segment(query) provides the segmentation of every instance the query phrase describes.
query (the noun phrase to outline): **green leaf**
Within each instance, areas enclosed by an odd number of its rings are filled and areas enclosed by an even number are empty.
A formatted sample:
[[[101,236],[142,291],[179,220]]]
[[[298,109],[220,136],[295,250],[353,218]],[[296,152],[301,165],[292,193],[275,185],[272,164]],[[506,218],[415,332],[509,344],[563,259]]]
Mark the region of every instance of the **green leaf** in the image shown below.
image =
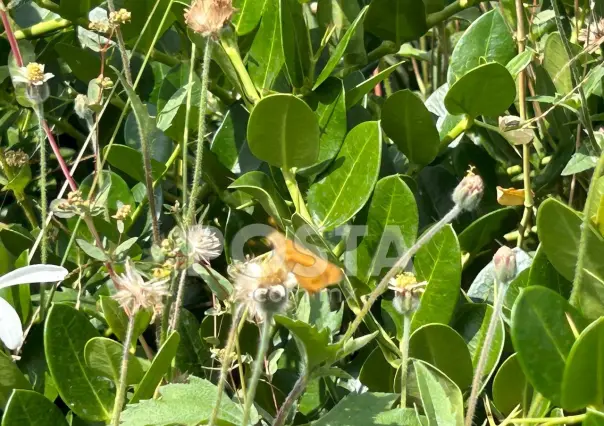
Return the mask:
[[[455,383],[450,380],[447,376],[429,364],[419,360],[413,360],[413,366],[425,414],[428,419],[428,424],[459,426],[463,426],[463,398],[460,390]]]
[[[574,153],[562,172],[561,173],[562,176],[567,176],[580,173],[584,171],[589,170],[595,167],[599,157],[590,155],[585,152],[580,152],[585,150],[580,149],[580,150]]]
[[[582,224],[582,219],[578,213],[557,200],[550,198],[543,202],[538,210],[537,219],[538,234],[543,248],[549,260],[559,273],[569,281],[573,280],[579,251],[580,231]],[[572,290],[577,293],[578,308],[588,318],[597,318],[604,314],[604,308],[601,301],[604,300],[604,286],[601,281],[604,276],[604,264],[601,260],[604,255],[604,242],[598,232],[589,226],[588,232],[584,268],[591,273],[585,273],[581,288]]]
[[[98,78],[101,62],[98,56],[88,50],[70,44],[62,43],[57,43],[54,47],[60,58],[64,60],[76,77],[83,82],[87,83],[91,80]],[[105,75],[115,81],[116,77],[117,79],[114,69],[105,69]]]
[[[102,187],[96,190],[97,196],[105,191],[107,186],[107,196],[103,208],[105,206],[111,210],[116,211],[123,203],[134,207],[135,203],[134,198],[127,183],[120,176],[113,172],[104,170],[102,172]],[[87,197],[90,191],[91,185],[97,173],[88,176],[83,180],[79,188],[83,197]]]
[[[451,85],[469,71],[486,62],[496,62],[504,66],[517,55],[516,44],[509,29],[500,11],[496,8],[478,17],[464,33],[457,43],[451,55],[447,81]],[[497,87],[495,82],[489,82],[493,88]]]
[[[426,165],[433,161],[438,153],[440,144],[439,134],[431,114],[419,97],[409,90],[405,89],[395,93],[388,98],[382,107],[381,124],[386,133],[411,162],[420,165]]]
[[[113,380],[117,387],[120,380],[120,375],[123,352],[124,350],[123,345],[113,340],[102,337],[96,337],[89,340],[85,346],[84,355],[87,365],[98,374]],[[136,357],[130,356],[128,360],[128,367],[126,383],[129,385],[139,383],[143,376],[144,372],[140,363]]]
[[[234,0],[233,5],[235,12],[232,18],[232,23],[234,24],[237,35],[244,35],[254,30],[263,15],[263,9],[264,11],[266,1],[258,0]]]
[[[388,418],[383,423],[375,420],[382,413],[387,412],[399,395],[390,393],[367,392],[360,394],[352,393],[341,400],[325,415],[318,420],[312,423],[312,426],[337,426],[362,425],[372,426],[373,425],[392,425]]]
[[[383,70],[376,75],[372,76],[366,80],[347,90],[346,95],[346,106],[347,110],[354,106],[369,92],[378,84],[390,76],[391,73],[406,61],[402,61]]]
[[[602,369],[602,363],[604,359],[604,318],[600,318],[585,328],[572,347],[566,360],[561,391],[561,398],[562,406],[565,410],[574,412],[591,405],[597,406],[604,401],[604,369]]]
[[[122,426],[160,426],[176,424],[186,426],[195,426],[199,424],[205,424],[209,419],[217,399],[217,387],[209,381],[193,376],[189,376],[189,382],[170,384],[160,387],[160,398],[141,401],[135,404],[129,404],[121,416]],[[224,396],[221,401],[218,419],[220,425],[240,425],[242,421],[242,411],[239,405]]]
[[[445,98],[445,105],[449,113],[454,115],[467,114],[473,118],[480,115],[493,116],[501,115],[515,101],[516,91],[513,77],[505,67],[495,62],[491,62],[469,70],[451,86]]]
[[[152,44],[161,39],[165,32],[173,25],[176,20],[175,12],[166,13],[170,8],[172,0],[125,0],[119,4],[131,12],[131,22],[119,27],[128,46],[133,46],[137,43],[137,49],[144,53],[152,50]],[[144,26],[147,29],[143,32]]]
[[[145,180],[144,176],[143,159],[142,153],[138,150],[124,145],[114,145],[112,146],[106,146],[103,151],[103,153],[106,157],[109,164],[130,176],[139,182],[144,182]],[[152,176],[153,180],[157,180],[161,175],[165,173],[166,166],[158,161],[151,159]]]
[[[319,120],[320,135],[319,154],[315,165],[299,170],[298,173],[304,176],[310,176],[318,174],[322,172],[327,168],[338,153],[346,136],[347,128],[347,124],[345,94],[345,89],[342,81],[335,78],[330,78],[311,94],[307,100],[312,105],[316,102],[317,106],[315,112]]]
[[[233,286],[229,280],[213,269],[209,266],[196,263],[191,268],[201,277],[218,299],[223,300],[227,300],[233,291]]]
[[[405,42],[417,39],[428,31],[426,21],[425,8],[414,0],[373,0],[370,5],[364,27],[369,32],[384,40],[388,40],[393,42],[398,46]]]
[[[318,3],[317,17],[320,28],[324,32],[333,27],[333,32],[336,39],[340,40],[351,25],[351,24],[361,11],[360,5],[356,2],[352,2],[345,0],[319,0]],[[364,41],[364,31],[356,31],[349,43],[345,53],[344,61],[346,65],[364,65],[367,61],[367,56]]]
[[[414,264],[418,281],[427,281],[427,285],[421,299],[421,303],[412,320],[412,330],[418,329],[420,326],[432,323],[449,324],[457,303],[461,282],[461,254],[456,234],[451,225],[447,225],[434,236],[430,241],[420,248],[415,257]]]
[[[227,168],[236,174],[245,173],[255,170],[259,167],[260,161],[252,155],[247,142],[246,133],[249,118],[249,114],[245,108],[240,104],[234,104],[228,110],[220,126],[215,134],[211,144],[211,151],[215,153],[219,161]]]
[[[26,426],[68,426],[68,424],[59,408],[53,403],[40,394],[36,392],[28,390],[15,389],[10,398],[3,415],[2,422],[2,426],[9,426],[13,425]]]
[[[287,328],[293,335],[300,350],[304,355],[308,371],[311,371],[325,361],[333,357],[339,348],[339,345],[330,345],[330,331],[327,327],[320,330],[315,326],[312,326],[302,321],[293,319],[280,315],[275,315],[275,322]]]
[[[399,176],[390,176],[380,180],[377,184],[370,204],[366,223],[367,231],[357,247],[356,252],[345,258],[347,269],[354,272],[355,277],[364,282],[382,277],[385,268],[389,268],[391,264],[378,264],[378,260],[384,260],[390,250],[393,243],[403,251],[412,246],[416,239],[418,227],[418,212],[414,196],[412,192]]]
[[[128,323],[128,318],[124,310],[115,299],[108,296],[100,296],[100,305],[105,319],[111,330],[118,338],[122,343],[125,339]],[[139,310],[136,315],[132,338],[132,348],[136,348],[136,341],[140,335],[144,332],[150,323],[153,314],[148,310]]]
[[[401,407],[382,412],[375,416],[373,425],[386,425],[390,426],[394,425],[417,426],[428,424],[428,420],[424,415],[419,415],[415,409],[407,408],[399,408]]]
[[[378,392],[390,392],[394,391],[397,371],[394,367],[390,365],[380,347],[376,347],[364,361],[361,369],[359,373],[358,379],[369,391]]]
[[[333,53],[332,52],[327,63],[317,78],[313,88],[315,90],[328,78],[339,63],[345,52],[351,39],[356,32],[358,27],[362,22],[369,7],[367,6],[362,9],[339,42]]]
[[[489,213],[472,222],[466,229],[459,234],[460,249],[464,252],[477,254],[488,244],[498,237],[508,232],[517,225],[518,215],[516,211],[513,207],[506,207]]]
[[[114,400],[114,395],[110,388],[110,383],[86,365],[84,354],[85,344],[91,339],[98,336],[96,329],[89,321],[87,315],[67,305],[55,304],[49,311],[46,321],[44,333],[44,347],[48,366],[60,395],[63,401],[81,418],[92,421],[109,420]]]
[[[247,66],[249,74],[253,82],[261,93],[268,93],[272,88],[285,62],[284,53],[282,45],[281,30],[281,21],[279,9],[280,0],[265,0],[265,9],[263,13],[261,23],[247,56]],[[246,0],[246,2],[251,2],[254,0]]]
[[[266,97],[256,104],[251,114],[248,126],[247,136],[250,149],[255,156],[271,165],[288,169],[294,167],[303,167],[312,165],[316,162],[319,152],[319,124],[316,116],[305,102],[290,94],[279,94]]]
[[[588,408],[587,411],[586,416],[583,422],[582,423],[583,426],[604,426],[604,413]]]
[[[107,261],[110,259],[104,251],[104,250],[82,239],[75,239],[78,245],[87,255],[93,259],[101,261]]]
[[[287,206],[278,191],[270,177],[264,173],[259,171],[254,171],[245,174],[239,178],[228,187],[232,189],[238,189],[250,195],[261,204],[267,214],[275,218],[279,223],[281,228],[285,230],[285,225],[283,221],[290,219],[291,215]]]
[[[505,415],[509,415],[519,405],[524,411],[526,402],[530,400],[531,395],[531,391],[525,375],[518,360],[517,354],[513,354],[503,362],[496,374],[493,383],[493,401],[498,410]]]
[[[4,409],[14,389],[21,389],[30,390],[32,387],[24,375],[13,361],[11,357],[3,352],[0,352],[0,408]]]
[[[568,94],[573,90],[573,86],[571,72],[571,68],[569,65],[570,60],[566,52],[561,36],[559,32],[553,32],[546,37],[543,53],[543,66],[549,75],[556,89],[557,93],[564,95]],[[576,47],[574,54],[580,53],[581,49],[571,44],[571,48]]]
[[[142,400],[152,398],[157,387],[161,382],[164,376],[169,370],[178,348],[180,340],[180,335],[176,332],[172,332],[161,347],[155,356],[151,365],[140,382],[130,402],[132,404]]]
[[[459,312],[453,323],[453,327],[465,340],[470,352],[474,369],[476,369],[485,340],[488,327],[493,311],[492,306],[484,304],[469,304],[462,307]],[[498,325],[493,340],[489,349],[487,360],[483,374],[482,383],[487,383],[489,378],[494,371],[497,365],[504,348],[505,338],[505,332],[503,320],[499,318]]]
[[[16,176],[15,176],[1,189],[4,191],[8,191],[10,190],[16,193],[23,192],[30,182],[32,177],[31,172],[30,164],[26,164],[20,168]]]
[[[532,49],[528,49],[520,53],[510,60],[506,65],[506,67],[512,76],[516,79],[519,73],[523,70],[529,65],[532,60],[533,54],[535,53]]]
[[[548,259],[542,245],[539,245],[535,254],[532,265],[530,269],[527,286],[540,285],[552,289],[566,299],[569,297],[572,285],[571,282],[564,278],[553,266]]]
[[[325,177],[310,187],[308,195],[308,207],[313,218],[320,228],[324,230],[330,230],[345,223],[363,207],[369,198],[377,179],[381,156],[381,134],[378,122],[372,121],[360,124],[351,130],[347,136],[337,157],[325,173]]]
[[[412,358],[422,360],[437,368],[453,381],[460,389],[465,389],[469,388],[472,382],[473,372],[472,360],[464,339],[454,330],[447,325],[441,324],[429,324],[419,328],[413,332],[410,341],[409,353]]]
[[[191,312],[186,309],[181,309],[180,319],[179,323],[178,332],[181,338],[176,355],[175,361],[175,365],[178,370],[188,372],[192,374],[200,374],[204,371],[203,367],[210,356],[209,350],[199,335],[200,324],[196,317]]]
[[[282,43],[283,55],[285,62],[285,67],[289,80],[294,87],[299,88],[303,86],[312,84],[312,82],[307,81],[313,55],[310,43],[310,37],[303,13],[303,5],[297,0],[279,0],[279,8],[281,21],[280,28]]]
[[[512,319],[511,334],[514,347],[517,351],[520,364],[529,381],[537,391],[557,405],[561,403],[561,387],[565,365],[567,358],[575,339],[568,318],[571,318],[575,325],[579,330],[583,329],[585,321],[573,307],[563,298],[551,290],[540,286],[535,286],[523,290],[512,311]]]

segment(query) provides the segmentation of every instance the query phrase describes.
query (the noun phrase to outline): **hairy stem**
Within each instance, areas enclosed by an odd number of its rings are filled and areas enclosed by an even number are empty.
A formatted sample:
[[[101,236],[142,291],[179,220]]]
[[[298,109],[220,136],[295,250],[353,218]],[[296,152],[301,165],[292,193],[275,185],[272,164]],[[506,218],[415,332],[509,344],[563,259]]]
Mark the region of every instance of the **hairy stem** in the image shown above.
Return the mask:
[[[288,395],[280,408],[274,421],[273,426],[284,426],[286,421],[293,406],[295,402],[299,399],[303,392],[306,387],[309,377],[308,371],[304,371],[295,383],[294,386]]]
[[[118,48],[120,52],[125,78],[132,87],[132,76],[130,68],[130,59],[126,47],[121,29],[119,25],[116,25],[115,30],[116,35],[118,43]],[[107,3],[110,13],[115,13],[115,6],[113,0],[107,0]]]
[[[121,366],[119,383],[117,385],[117,391],[115,399],[112,417],[112,426],[120,426],[120,416],[125,401],[127,386],[128,363],[130,354],[130,348],[132,340],[136,314],[136,310],[129,316],[129,320],[126,335],[123,343],[124,347]]]
[[[408,313],[404,314],[403,319],[403,334],[402,338],[400,342],[401,360],[401,397],[400,406],[402,409],[406,408],[407,398],[407,383],[409,350],[409,346],[411,326],[412,313]]]
[[[412,247],[399,258],[395,264],[370,294],[367,300],[359,313],[349,327],[341,342],[343,344],[352,337],[354,333],[358,328],[366,315],[377,300],[386,290],[390,280],[398,273],[400,269],[405,267],[411,259],[423,245],[430,241],[435,234],[452,221],[461,213],[462,209],[456,204],[444,217],[420,237]]]
[[[47,189],[47,164],[46,141],[46,137],[42,125],[39,126],[40,150],[40,179],[39,183],[40,191],[41,223],[41,227],[40,231],[42,235],[41,242],[40,255],[41,263],[46,265],[48,256],[48,246],[47,223],[48,210]],[[44,318],[44,313],[46,290],[46,284],[41,282],[39,291],[40,299],[40,316]],[[39,123],[44,122],[44,109],[42,103],[38,103],[34,108],[38,117]]]
[[[189,125],[191,113],[192,94],[195,71],[196,51],[196,46],[193,42],[191,45],[191,53],[188,83],[188,87],[186,101],[186,109],[185,122],[183,134],[183,141],[181,142],[182,162],[182,202],[185,206],[187,201],[188,173],[188,167],[187,156],[188,152],[187,148],[189,139]]]
[[[209,77],[209,73],[211,58],[211,53],[213,44],[211,39],[207,37],[203,59],[199,105],[198,134],[193,181],[189,200],[187,213],[184,219],[186,225],[190,225],[193,221],[196,209],[196,201],[199,195],[201,184],[203,160],[204,141],[206,126],[205,117],[207,109],[207,96]],[[185,149],[184,157],[186,162],[186,151]]]
[[[175,301],[173,305],[172,311],[172,315],[168,330],[168,335],[170,331],[177,331],[180,314],[180,308],[182,304],[184,293],[185,284],[186,280],[187,268],[184,268],[182,272],[178,281],[177,293]]]
[[[480,355],[479,360],[474,375],[470,397],[468,403],[468,407],[465,422],[465,426],[472,426],[473,419],[479,394],[482,386],[482,378],[488,357],[499,320],[504,300],[507,287],[509,283],[500,283],[496,282],[498,289],[497,295],[482,349]]]
[[[241,316],[244,310],[241,306],[237,307],[232,317],[230,330],[228,336],[226,345],[224,349],[223,356],[221,360],[221,369],[218,384],[217,398],[211,414],[211,416],[208,422],[208,426],[214,426],[217,420],[220,410],[220,405],[227,379],[229,368],[231,361],[231,355],[237,340],[239,324],[240,318],[245,321],[245,315]]]
[[[249,384],[244,409],[242,425],[248,425],[250,420],[251,408],[254,400],[257,387],[263,367],[263,361],[269,346],[273,328],[272,323],[273,317],[272,313],[267,312],[262,327],[260,338],[260,344],[254,361],[252,373]]]

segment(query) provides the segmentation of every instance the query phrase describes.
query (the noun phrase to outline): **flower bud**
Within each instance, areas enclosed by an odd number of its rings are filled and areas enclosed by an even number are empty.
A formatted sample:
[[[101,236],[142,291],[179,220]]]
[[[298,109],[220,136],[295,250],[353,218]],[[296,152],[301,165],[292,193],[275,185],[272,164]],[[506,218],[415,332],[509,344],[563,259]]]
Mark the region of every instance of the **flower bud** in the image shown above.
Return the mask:
[[[481,200],[484,189],[484,184],[482,178],[478,175],[474,174],[471,169],[466,176],[462,180],[455,189],[452,195],[453,202],[464,210],[471,211],[477,207]]]
[[[230,19],[235,10],[232,6],[232,0],[194,0],[191,7],[185,11],[185,23],[195,32],[205,36],[217,36],[224,26]]]
[[[516,274],[516,257],[513,250],[506,246],[501,246],[494,256],[493,260],[494,266],[494,271],[498,282],[503,283],[507,283],[513,280]]]

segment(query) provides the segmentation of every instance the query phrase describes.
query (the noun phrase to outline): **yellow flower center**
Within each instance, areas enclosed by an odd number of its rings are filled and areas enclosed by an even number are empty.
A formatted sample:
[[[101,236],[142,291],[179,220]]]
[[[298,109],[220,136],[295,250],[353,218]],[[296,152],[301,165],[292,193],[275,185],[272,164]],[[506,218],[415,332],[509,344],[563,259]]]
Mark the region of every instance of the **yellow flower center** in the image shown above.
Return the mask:
[[[417,280],[415,276],[415,275],[410,272],[403,272],[403,273],[397,276],[395,280],[395,286],[400,289],[403,289],[407,287],[412,285],[417,284]]]
[[[44,71],[43,66],[35,62],[30,62],[26,68],[27,78],[31,83],[44,82]]]

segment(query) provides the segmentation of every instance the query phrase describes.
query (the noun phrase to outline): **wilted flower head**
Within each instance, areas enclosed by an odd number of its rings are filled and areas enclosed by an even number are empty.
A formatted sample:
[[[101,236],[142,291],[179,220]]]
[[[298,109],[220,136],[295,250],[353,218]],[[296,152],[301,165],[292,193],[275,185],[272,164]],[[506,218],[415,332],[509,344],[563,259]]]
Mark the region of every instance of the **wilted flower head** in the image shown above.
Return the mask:
[[[124,24],[130,21],[131,19],[131,12],[123,8],[122,9],[112,12],[109,15],[109,22],[113,25],[119,25]]]
[[[111,27],[110,23],[107,19],[103,19],[101,20],[91,20],[88,26],[89,30],[104,34],[108,33]]]
[[[45,65],[34,62],[30,62],[27,66],[20,67],[18,70],[18,75],[14,76],[13,79],[14,82],[25,83],[29,85],[40,86],[42,85],[50,79],[54,77],[53,73],[44,73]]]
[[[89,108],[90,102],[89,98],[85,95],[79,93],[74,100],[74,110],[77,116],[82,119],[86,119],[92,117],[93,111]]]
[[[232,6],[232,0],[194,0],[190,8],[186,10],[184,15],[186,24],[195,32],[205,36],[216,36],[230,18],[235,10]]]
[[[249,314],[262,320],[267,313],[274,313],[283,310],[287,303],[289,291],[297,285],[295,275],[287,270],[285,264],[275,256],[268,256],[233,265],[228,272],[234,281],[235,293],[235,300],[247,306]]]
[[[503,246],[498,249],[493,259],[495,275],[499,283],[507,283],[514,279],[516,272],[516,256],[513,250],[506,246]]]
[[[142,276],[134,267],[130,259],[125,264],[125,273],[115,277],[115,283],[118,291],[113,297],[129,315],[134,313],[141,309],[145,309],[152,308],[156,313],[161,310],[163,303],[163,297],[169,295],[168,283],[168,279],[154,279],[147,281]]]
[[[583,43],[588,53],[593,53],[597,50],[600,45],[604,43],[604,19],[597,22],[593,22],[589,23],[586,27],[580,30],[578,37],[578,41]]]
[[[4,153],[5,158],[6,162],[10,167],[18,168],[22,167],[29,163],[29,158],[28,154],[21,150],[9,150]]]
[[[399,313],[404,314],[415,312],[419,306],[421,296],[427,283],[425,282],[418,283],[415,275],[409,272],[402,272],[402,273],[391,279],[389,283],[389,288],[395,292],[395,296],[393,300],[393,304],[395,308]]]
[[[475,209],[481,201],[484,189],[484,184],[482,178],[478,175],[474,174],[472,166],[465,176],[455,189],[452,195],[453,202],[464,210],[470,211]]]
[[[222,245],[214,230],[209,227],[201,225],[194,225],[189,228],[187,232],[187,251],[194,261],[200,263],[209,263],[209,261],[218,257],[221,253]]]

